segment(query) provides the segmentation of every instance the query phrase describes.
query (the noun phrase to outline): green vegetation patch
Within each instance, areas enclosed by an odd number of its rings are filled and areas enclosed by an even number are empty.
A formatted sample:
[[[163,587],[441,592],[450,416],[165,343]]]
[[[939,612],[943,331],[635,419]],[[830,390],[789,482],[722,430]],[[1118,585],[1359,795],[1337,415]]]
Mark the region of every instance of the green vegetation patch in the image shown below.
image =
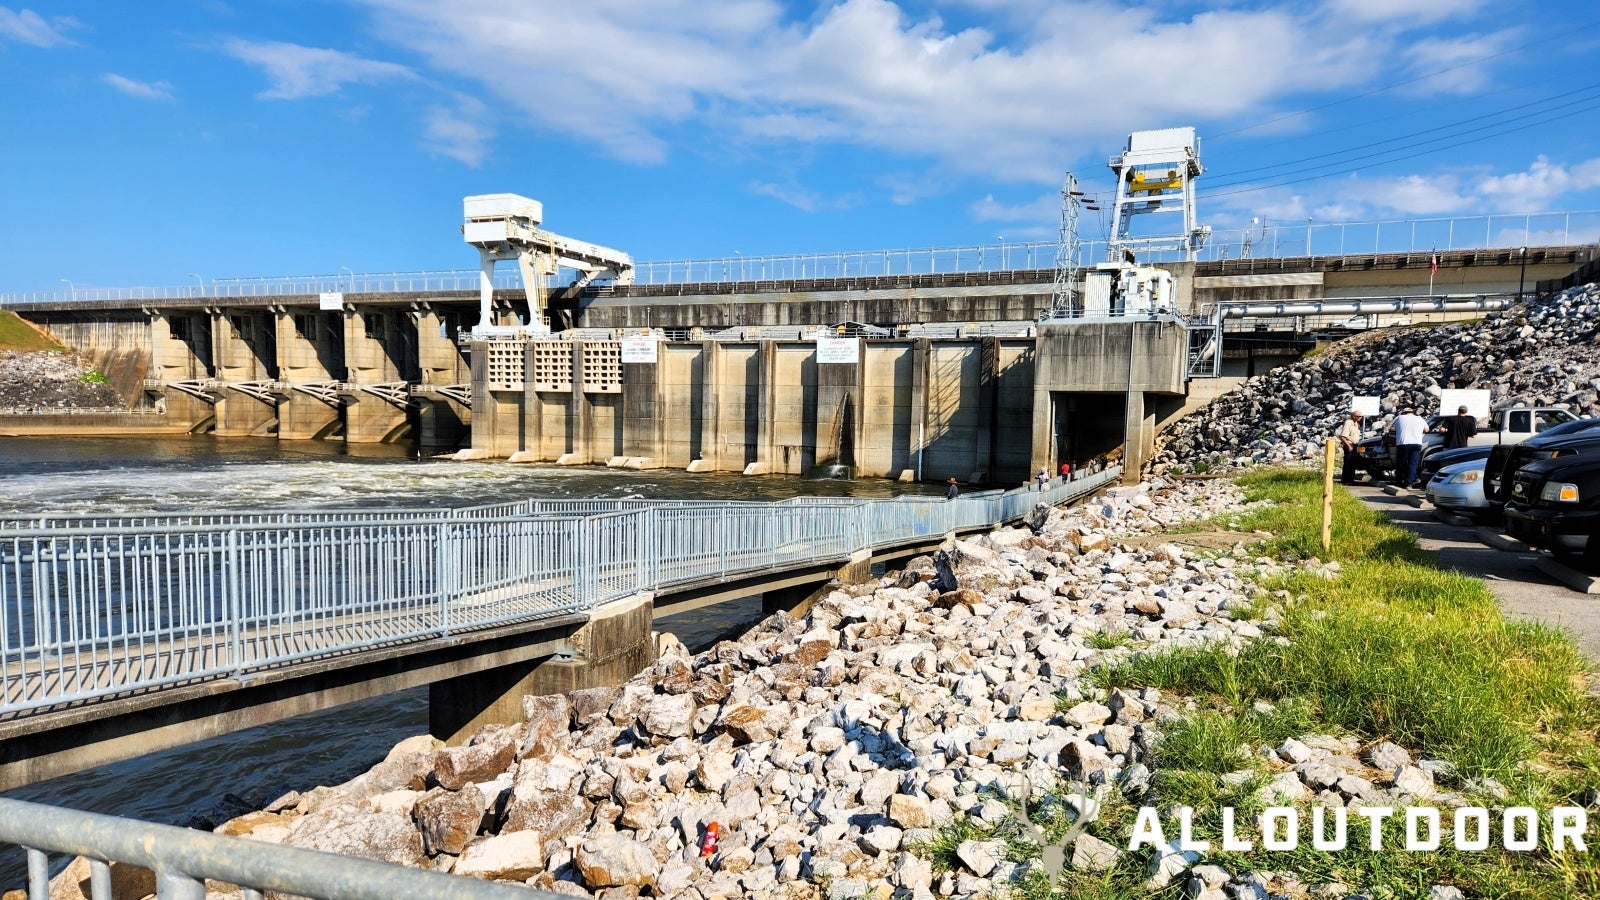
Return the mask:
[[[51,340],[29,324],[23,321],[14,313],[0,309],[0,350],[30,351],[63,350],[62,346]]]
[[[1501,617],[1492,594],[1478,579],[1439,568],[1409,533],[1342,491],[1335,498],[1333,541],[1326,558],[1340,562],[1341,572],[1332,581],[1304,569],[1274,585],[1302,598],[1285,609],[1275,631],[1288,641],[1257,640],[1234,656],[1221,648],[1202,648],[1131,659],[1095,676],[1106,686],[1151,686],[1216,697],[1237,709],[1256,701],[1294,699],[1307,702],[1324,724],[1374,740],[1388,739],[1425,755],[1451,760],[1466,777],[1489,776],[1511,784],[1536,763],[1562,768],[1573,763],[1550,758],[1593,748],[1598,717],[1594,699],[1584,691],[1589,666],[1566,634],[1540,624],[1510,622]],[[1277,503],[1241,517],[1242,527],[1272,532],[1264,550],[1276,556],[1320,557],[1320,478],[1317,474],[1273,471],[1239,479],[1251,500],[1270,499]]]
[[[1089,832],[1125,849],[1139,806],[1157,808],[1168,840],[1178,833],[1179,807],[1190,807],[1194,838],[1213,842],[1201,860],[1235,873],[1288,873],[1303,889],[1335,884],[1389,898],[1427,898],[1432,885],[1457,885],[1467,897],[1532,898],[1600,897],[1600,853],[1596,853],[1593,804],[1600,790],[1600,708],[1587,689],[1593,668],[1565,633],[1543,625],[1506,621],[1481,580],[1441,568],[1412,535],[1342,490],[1335,497],[1332,547],[1320,548],[1321,473],[1271,470],[1238,479],[1249,500],[1275,500],[1272,506],[1228,516],[1230,526],[1271,533],[1260,547],[1263,555],[1338,563],[1334,578],[1325,566],[1302,567],[1258,587],[1288,597],[1265,635],[1240,649],[1214,645],[1135,655],[1089,672],[1089,683],[1101,688],[1159,688],[1198,700],[1199,710],[1161,723],[1149,791],[1133,799],[1111,796]],[[1590,806],[1589,852],[1551,850],[1548,828],[1541,828],[1537,851],[1457,851],[1447,836],[1440,851],[1407,851],[1401,815],[1385,822],[1381,851],[1368,848],[1368,820],[1351,814],[1345,850],[1317,850],[1310,842],[1310,806],[1300,805],[1302,841],[1293,851],[1221,851],[1221,808],[1232,807],[1235,822],[1250,823],[1272,797],[1263,788],[1282,765],[1268,762],[1259,749],[1310,734],[1354,735],[1368,743],[1389,739],[1425,757],[1448,760],[1455,770],[1439,785],[1489,807],[1495,828],[1505,807],[1532,806],[1544,816],[1554,806]],[[1054,879],[1035,865],[1008,891],[1011,897],[1181,897],[1183,876],[1161,892],[1143,889],[1153,850],[1126,853],[1110,872],[1065,871]],[[1010,858],[1039,859],[1037,851],[1002,828],[990,834],[1007,839]],[[969,832],[952,822],[947,841]],[[1439,804],[1448,830],[1449,808]]]

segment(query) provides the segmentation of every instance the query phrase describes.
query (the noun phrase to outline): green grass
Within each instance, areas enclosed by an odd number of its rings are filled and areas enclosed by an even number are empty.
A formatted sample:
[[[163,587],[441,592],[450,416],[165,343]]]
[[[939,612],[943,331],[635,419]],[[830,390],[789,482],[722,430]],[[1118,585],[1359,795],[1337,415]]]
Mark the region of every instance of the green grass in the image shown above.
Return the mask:
[[[1593,699],[1582,691],[1588,665],[1569,637],[1539,624],[1509,622],[1500,615],[1492,595],[1478,579],[1437,568],[1410,534],[1342,492],[1336,499],[1331,553],[1320,550],[1319,478],[1312,473],[1271,472],[1240,480],[1252,499],[1270,498],[1278,503],[1242,516],[1241,527],[1271,531],[1265,553],[1337,559],[1343,569],[1336,581],[1301,572],[1280,585],[1305,600],[1285,609],[1276,631],[1291,642],[1255,641],[1234,657],[1216,647],[1134,658],[1095,675],[1104,686],[1152,686],[1217,697],[1226,704],[1243,708],[1256,699],[1298,698],[1309,703],[1323,722],[1374,740],[1386,738],[1428,755],[1450,759],[1468,776],[1492,776],[1508,783],[1546,751],[1585,734],[1591,746],[1598,717]]]
[[[19,319],[14,313],[7,311],[0,311],[0,350],[32,351],[53,350],[64,350],[62,346],[56,343],[28,324]]]
[[[1290,700],[1265,713],[1252,710],[1242,712],[1206,710],[1180,720],[1167,728],[1155,756],[1157,770],[1196,770],[1201,772],[1221,774],[1252,767],[1254,759],[1246,749],[1265,744],[1277,745],[1288,738],[1306,734],[1316,727],[1310,708],[1303,701]]]
[[[89,370],[80,374],[79,381],[84,383],[105,384],[108,380],[104,374],[96,370]]]
[[[1220,853],[1220,807],[1231,806],[1245,819],[1263,806],[1258,790],[1270,775],[1256,748],[1311,733],[1352,734],[1365,741],[1392,740],[1423,756],[1450,760],[1462,779],[1491,776],[1507,786],[1511,796],[1499,806],[1582,805],[1600,786],[1600,710],[1586,688],[1593,671],[1565,632],[1537,624],[1507,622],[1480,580],[1440,568],[1411,535],[1341,490],[1336,496],[1332,547],[1320,547],[1320,474],[1269,470],[1238,479],[1249,500],[1275,500],[1273,505],[1224,517],[1242,529],[1270,532],[1256,554],[1339,561],[1339,576],[1331,580],[1301,570],[1258,587],[1294,598],[1283,606],[1270,636],[1235,652],[1218,645],[1142,654],[1091,671],[1088,682],[1103,689],[1153,687],[1199,700],[1199,711],[1161,722],[1150,795],[1109,804],[1090,832],[1125,848],[1138,804],[1157,806],[1172,837],[1177,806],[1193,806],[1196,836],[1215,844],[1204,860],[1234,872],[1290,871],[1309,887],[1336,882],[1379,896],[1425,899],[1432,884],[1458,885],[1468,897],[1529,898],[1600,897],[1600,861],[1591,811],[1590,853],[1508,852],[1405,852],[1402,823],[1391,819],[1381,852],[1366,849],[1366,820],[1351,816],[1349,848],[1339,852],[1317,851],[1305,839],[1295,852]],[[1009,888],[1009,895],[1025,898],[1156,898],[1181,896],[1181,881],[1161,893],[1143,890],[1150,853],[1129,853],[1111,873],[1067,872],[1053,883],[1036,871]],[[1013,858],[1037,859],[1038,848],[1019,844]],[[1256,773],[1227,785],[1220,775],[1241,770]]]
[[[1108,650],[1126,645],[1130,640],[1130,635],[1125,631],[1117,629],[1109,629],[1094,632],[1088,636],[1085,642],[1090,648],[1101,650]]]

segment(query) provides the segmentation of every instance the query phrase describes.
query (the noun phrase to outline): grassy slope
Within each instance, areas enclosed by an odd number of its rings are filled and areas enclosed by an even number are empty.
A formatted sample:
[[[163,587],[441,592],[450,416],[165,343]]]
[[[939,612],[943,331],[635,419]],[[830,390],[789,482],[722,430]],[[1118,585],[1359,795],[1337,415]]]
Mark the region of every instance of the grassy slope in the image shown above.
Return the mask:
[[[1333,581],[1305,571],[1262,587],[1289,592],[1277,631],[1288,643],[1262,638],[1234,657],[1213,647],[1137,657],[1118,667],[1093,673],[1102,686],[1157,687],[1199,698],[1202,708],[1179,723],[1168,723],[1156,754],[1155,794],[1132,801],[1113,796],[1091,832],[1125,847],[1138,805],[1196,808],[1196,836],[1217,841],[1218,806],[1239,807],[1242,821],[1263,805],[1254,793],[1268,775],[1231,787],[1219,780],[1223,773],[1266,768],[1250,749],[1307,733],[1355,734],[1367,742],[1390,739],[1423,756],[1450,760],[1460,775],[1444,789],[1467,792],[1489,807],[1582,805],[1600,785],[1600,711],[1585,688],[1591,667],[1565,633],[1544,626],[1505,621],[1481,580],[1440,569],[1408,533],[1341,490],[1336,497],[1332,552],[1320,548],[1320,476],[1271,470],[1240,479],[1250,499],[1272,498],[1277,504],[1240,518],[1242,528],[1266,529],[1276,535],[1258,551],[1266,556],[1337,559],[1342,571]],[[1296,852],[1212,853],[1207,859],[1233,871],[1293,871],[1309,886],[1336,881],[1396,898],[1424,898],[1432,884],[1459,885],[1469,897],[1520,898],[1600,897],[1600,861],[1591,811],[1590,853],[1405,852],[1399,823],[1393,821],[1381,853],[1365,848],[1366,820],[1351,816],[1351,849],[1336,853],[1312,850],[1306,838]],[[1068,873],[1053,890],[1040,874],[1018,887],[1020,896],[1147,898],[1145,858],[1126,858],[1116,870],[1104,874]],[[1474,791],[1490,777],[1507,788],[1505,800]],[[1011,840],[1013,859],[1038,859],[1038,848]],[[1158,896],[1178,896],[1178,883]]]
[[[32,351],[63,350],[62,346],[52,341],[31,326],[21,320],[12,312],[0,310],[0,350]]]

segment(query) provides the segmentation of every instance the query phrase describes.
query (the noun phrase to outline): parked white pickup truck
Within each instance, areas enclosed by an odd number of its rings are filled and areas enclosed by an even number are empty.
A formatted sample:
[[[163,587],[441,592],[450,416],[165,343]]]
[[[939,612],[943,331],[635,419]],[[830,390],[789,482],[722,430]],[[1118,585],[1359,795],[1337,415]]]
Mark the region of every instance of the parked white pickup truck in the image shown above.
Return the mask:
[[[1519,443],[1549,428],[1578,418],[1571,411],[1557,407],[1508,407],[1492,411],[1487,420],[1479,420],[1477,434],[1469,440],[1468,446],[1489,446]],[[1444,436],[1435,431],[1447,416],[1430,416],[1427,421],[1428,430],[1424,437],[1423,454],[1427,454],[1443,446]]]

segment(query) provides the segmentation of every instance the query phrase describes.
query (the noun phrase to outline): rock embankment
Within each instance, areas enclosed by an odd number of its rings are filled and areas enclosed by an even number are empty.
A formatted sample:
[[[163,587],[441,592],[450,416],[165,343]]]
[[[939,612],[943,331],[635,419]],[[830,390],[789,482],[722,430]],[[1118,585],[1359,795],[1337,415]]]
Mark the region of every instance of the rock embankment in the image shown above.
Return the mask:
[[[1351,339],[1319,355],[1250,379],[1240,388],[1171,425],[1161,435],[1154,465],[1188,463],[1207,458],[1224,463],[1244,456],[1254,461],[1280,461],[1321,455],[1323,442],[1348,414],[1352,396],[1380,396],[1383,415],[1366,421],[1368,433],[1378,433],[1407,405],[1426,415],[1437,411],[1442,388],[1490,389],[1493,405],[1560,405],[1580,414],[1600,415],[1600,285],[1590,284],[1485,317],[1480,323],[1382,332]]]
[[[1080,679],[1089,668],[1145,650],[1209,642],[1239,645],[1262,635],[1260,623],[1239,619],[1255,576],[1284,571],[1277,563],[1249,556],[1237,535],[1219,535],[1220,551],[1187,550],[1158,533],[1178,524],[1245,508],[1230,483],[1160,481],[1113,491],[1071,511],[1051,510],[1037,533],[1017,527],[954,543],[876,582],[836,590],[800,619],[778,614],[744,637],[691,657],[668,636],[659,662],[621,687],[525,698],[522,723],[484,728],[467,746],[445,747],[425,736],[403,742],[377,767],[346,784],[291,794],[219,828],[225,833],[537,886],[578,896],[747,897],[865,896],[882,884],[915,896],[987,897],[1027,871],[994,844],[977,840],[960,846],[960,866],[936,872],[928,847],[939,827],[959,817],[990,825],[1013,813],[993,790],[1014,794],[1019,778],[1039,787],[1078,783],[1085,795],[1114,784],[1135,797],[1150,784],[1149,754],[1176,705],[1155,690],[1101,692]],[[1308,766],[1306,794],[1372,784],[1341,768],[1331,781],[1325,770],[1351,752],[1342,742],[1324,743],[1328,749],[1284,750]],[[1119,849],[1086,835],[1070,852],[1084,868],[1115,863]],[[721,827],[715,854],[701,856],[706,828]]]
[[[126,402],[88,366],[73,354],[57,351],[0,351],[0,410],[48,411],[55,409],[121,409],[127,406]]]

